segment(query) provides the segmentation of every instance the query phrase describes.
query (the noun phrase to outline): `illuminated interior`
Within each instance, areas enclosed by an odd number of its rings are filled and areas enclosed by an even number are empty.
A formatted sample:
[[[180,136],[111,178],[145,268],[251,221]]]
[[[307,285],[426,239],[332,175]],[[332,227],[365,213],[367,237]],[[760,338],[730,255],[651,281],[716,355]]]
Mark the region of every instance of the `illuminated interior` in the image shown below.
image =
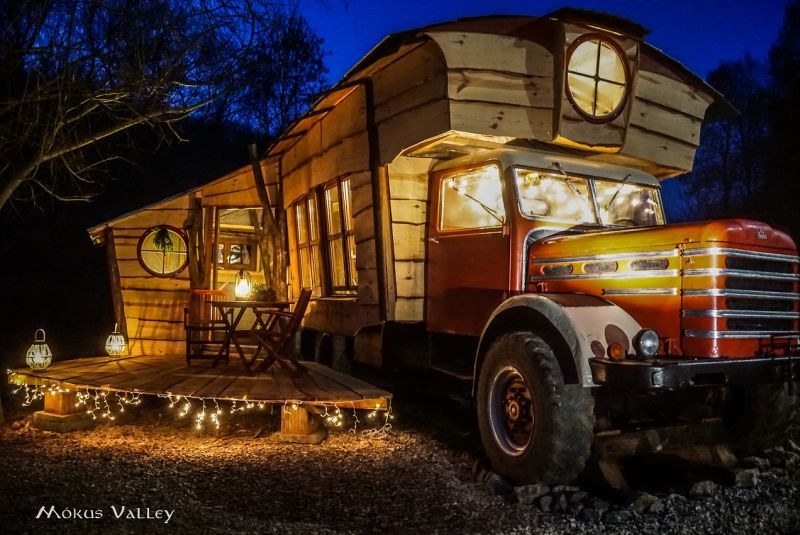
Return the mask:
[[[567,88],[574,104],[581,112],[594,118],[600,119],[608,117],[615,113],[621,105],[625,96],[626,80],[625,65],[617,50],[608,43],[598,38],[592,38],[584,41],[574,48],[569,59],[567,77]]]
[[[600,179],[577,177],[535,170],[516,168],[514,172],[514,181],[522,215],[529,218],[544,219],[577,224],[599,224],[611,226],[650,226],[664,224],[663,208],[656,188],[624,182],[618,182]]]
[[[495,164],[442,177],[440,216],[440,230],[456,230],[490,228],[502,226],[505,221],[505,210],[502,198],[502,190],[499,169]]]

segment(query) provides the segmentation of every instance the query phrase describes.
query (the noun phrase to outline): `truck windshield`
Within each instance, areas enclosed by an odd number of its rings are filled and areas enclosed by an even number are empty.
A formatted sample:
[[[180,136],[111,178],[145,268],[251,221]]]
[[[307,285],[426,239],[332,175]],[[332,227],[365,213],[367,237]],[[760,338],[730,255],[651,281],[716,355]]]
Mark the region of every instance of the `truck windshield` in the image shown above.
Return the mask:
[[[606,226],[649,226],[664,224],[663,212],[657,188],[630,183],[626,180],[618,181],[572,176],[538,170],[515,168],[514,172],[515,186],[522,215],[529,218],[544,219],[568,223],[583,224],[600,224]]]

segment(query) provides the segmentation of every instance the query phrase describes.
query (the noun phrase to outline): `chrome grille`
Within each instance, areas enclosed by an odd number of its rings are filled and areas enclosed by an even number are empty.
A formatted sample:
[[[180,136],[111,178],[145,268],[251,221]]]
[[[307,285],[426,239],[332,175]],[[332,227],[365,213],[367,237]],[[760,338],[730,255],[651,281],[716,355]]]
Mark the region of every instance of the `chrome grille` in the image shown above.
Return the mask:
[[[683,317],[698,317],[721,318],[713,322],[714,330],[684,330],[684,336],[699,338],[755,338],[797,335],[800,316],[800,292],[798,288],[800,259],[796,256],[726,248],[684,250],[683,257],[689,257],[686,264],[700,267],[683,270],[682,274],[685,278],[702,277],[709,282],[706,288],[703,284],[684,284],[684,302],[682,312]],[[710,300],[697,300],[685,299],[697,296],[713,298],[714,306],[702,308],[697,303],[709,304]]]

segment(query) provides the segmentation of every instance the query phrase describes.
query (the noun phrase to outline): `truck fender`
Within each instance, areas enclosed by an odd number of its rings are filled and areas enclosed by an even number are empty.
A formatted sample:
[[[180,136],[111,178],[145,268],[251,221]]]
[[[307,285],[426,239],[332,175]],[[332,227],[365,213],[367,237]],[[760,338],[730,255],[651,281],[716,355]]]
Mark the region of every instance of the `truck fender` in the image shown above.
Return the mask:
[[[507,299],[494,310],[486,324],[481,335],[474,364],[473,395],[477,393],[478,375],[484,357],[494,341],[504,333],[520,330],[530,331],[539,335],[552,347],[560,365],[565,382],[569,384],[581,384],[587,387],[595,386],[588,359],[595,356],[600,357],[605,356],[609,344],[619,342],[627,352],[633,351],[632,340],[641,327],[626,311],[614,304],[597,296],[578,294],[537,293],[518,295]]]

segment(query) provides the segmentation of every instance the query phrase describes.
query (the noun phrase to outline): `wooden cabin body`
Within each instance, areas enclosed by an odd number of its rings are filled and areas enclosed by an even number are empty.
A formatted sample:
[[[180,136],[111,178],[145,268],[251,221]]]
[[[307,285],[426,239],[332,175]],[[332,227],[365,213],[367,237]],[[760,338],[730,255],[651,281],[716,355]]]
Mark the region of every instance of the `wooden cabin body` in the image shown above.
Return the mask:
[[[283,188],[283,208],[287,211],[291,293],[313,286],[315,296],[303,326],[319,335],[355,337],[355,359],[378,364],[386,325],[425,325],[430,289],[426,288],[430,178],[432,169],[451,159],[504,148],[523,151],[525,147],[602,164],[626,167],[664,179],[690,171],[706,109],[721,96],[678,63],[642,41],[638,27],[612,17],[568,14],[543,17],[483,17],[438,25],[387,37],[272,146],[266,156]],[[616,51],[624,66],[624,97],[614,111],[600,121],[581,113],[568,86],[571,74],[567,63],[582,42],[595,39]],[[348,200],[338,192],[348,189],[353,245],[341,262],[336,228],[326,226]],[[355,278],[345,287],[332,285],[336,263],[345,264],[354,255]],[[329,193],[337,193],[340,206],[330,207]],[[350,224],[346,213],[339,226]],[[313,209],[316,223],[307,215]]]
[[[254,234],[245,221],[240,221],[249,211],[260,212],[262,205],[252,170],[249,165],[200,187],[154,204],[89,229],[90,237],[96,245],[105,245],[116,322],[127,341],[127,352],[131,355],[181,355],[185,353],[184,308],[189,306],[191,289],[223,289],[233,298],[232,287],[238,267],[218,261],[218,254],[229,258],[232,244],[248,245],[256,256],[251,260],[253,281],[263,283],[265,279],[260,271],[261,260]],[[146,237],[158,227],[168,227],[185,241],[186,262],[172,273],[155,273],[143,258]],[[266,189],[277,199],[277,184],[268,184]],[[175,251],[180,249],[178,238],[173,234]]]

